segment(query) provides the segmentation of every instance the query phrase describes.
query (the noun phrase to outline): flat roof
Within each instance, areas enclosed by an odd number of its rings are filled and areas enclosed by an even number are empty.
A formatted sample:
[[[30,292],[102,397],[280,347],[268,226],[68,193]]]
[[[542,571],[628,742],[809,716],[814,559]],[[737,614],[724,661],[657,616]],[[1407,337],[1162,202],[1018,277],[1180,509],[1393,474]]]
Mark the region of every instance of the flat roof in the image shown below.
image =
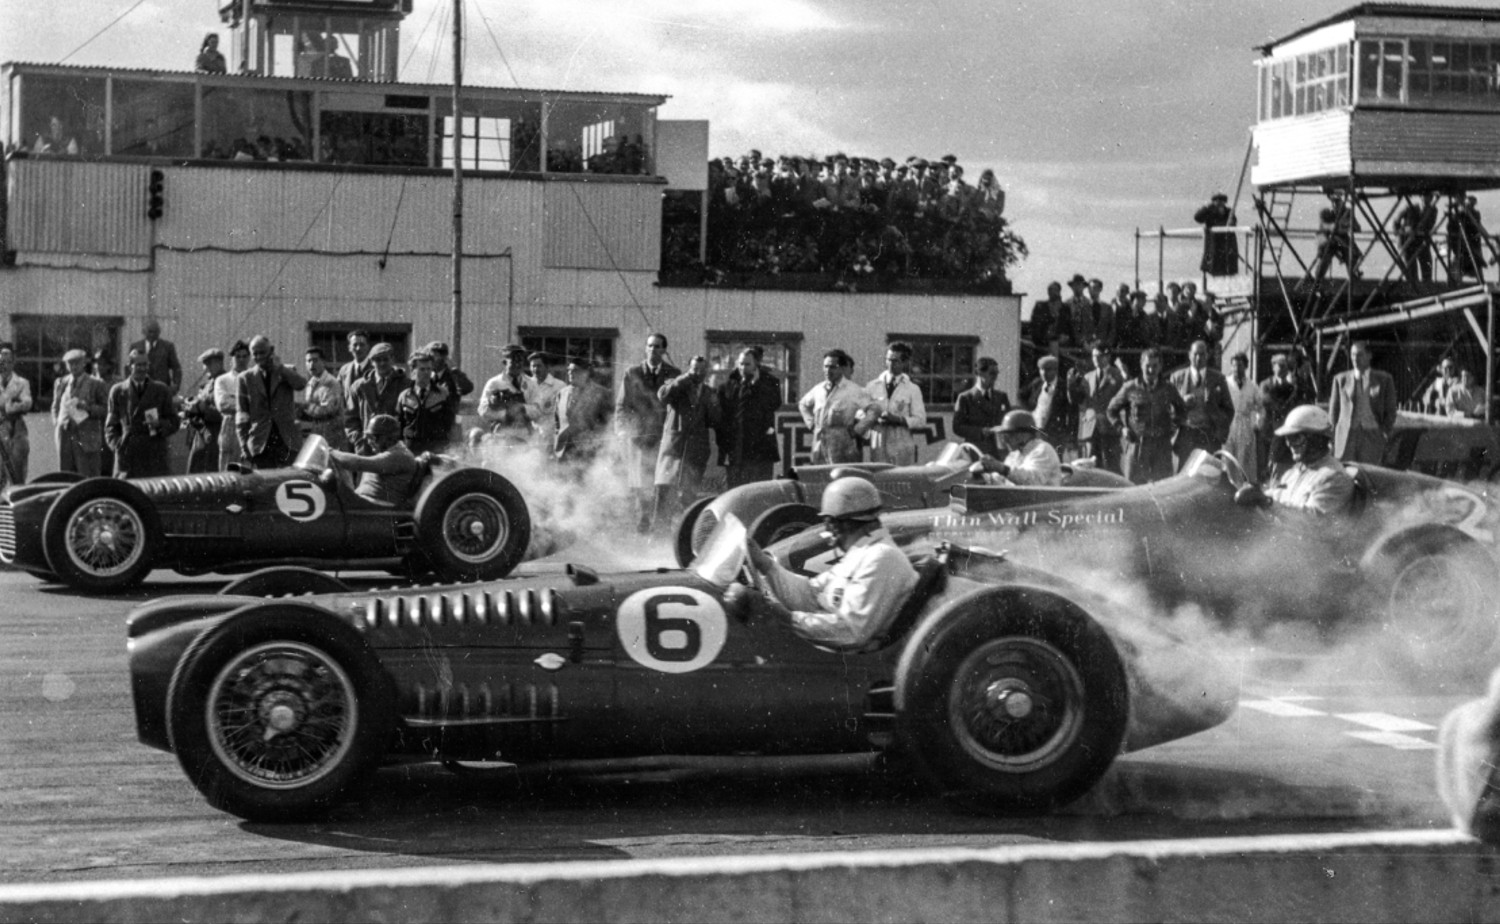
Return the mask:
[[[1377,16],[1381,17],[1438,20],[1457,20],[1487,22],[1491,21],[1500,22],[1500,9],[1493,7],[1438,5],[1431,5],[1408,3],[1361,3],[1254,48],[1267,54],[1272,48],[1327,26],[1358,17]]]
[[[447,83],[417,83],[372,81],[347,78],[278,76],[254,74],[220,74],[197,71],[53,64],[41,62],[6,61],[0,64],[0,70],[84,76],[135,75],[143,77],[197,78],[219,85],[242,83],[247,85],[280,87],[309,85],[313,88],[335,87],[357,92],[363,90],[371,93],[399,94],[404,91],[422,94],[449,94],[452,86]],[[660,105],[671,97],[666,94],[625,93],[616,91],[566,90],[489,86],[465,83],[463,90],[559,99],[609,100]]]

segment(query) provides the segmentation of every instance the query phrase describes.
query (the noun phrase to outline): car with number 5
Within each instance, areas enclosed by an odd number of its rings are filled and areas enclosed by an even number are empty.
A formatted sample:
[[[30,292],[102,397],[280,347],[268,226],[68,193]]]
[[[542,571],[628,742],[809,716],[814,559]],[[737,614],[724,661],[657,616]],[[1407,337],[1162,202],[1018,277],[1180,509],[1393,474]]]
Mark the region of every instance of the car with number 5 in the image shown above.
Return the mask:
[[[246,576],[215,595],[179,596],[139,605],[128,618],[129,658],[138,737],[144,744],[174,753],[185,774],[212,805],[250,820],[273,821],[314,817],[357,791],[361,780],[383,764],[400,761],[500,761],[513,763],[682,755],[775,755],[893,752],[892,765],[921,772],[943,794],[989,811],[1045,811],[1078,798],[1096,784],[1118,755],[1193,734],[1225,721],[1237,704],[1236,673],[1158,618],[1125,608],[1047,572],[958,546],[918,554],[918,583],[867,645],[841,650],[812,643],[766,613],[762,596],[730,590],[758,579],[747,563],[748,531],[732,516],[721,523],[690,568],[604,574],[574,564],[561,573],[474,584],[356,592],[324,573],[278,568]],[[819,556],[798,555],[803,567],[816,570]],[[771,550],[794,564],[785,543]]]
[[[450,581],[494,579],[508,574],[525,556],[531,539],[530,513],[522,496],[507,479],[491,471],[467,466],[445,456],[422,454],[405,501],[389,505],[356,494],[354,475],[337,468],[322,437],[312,436],[288,468],[261,470],[231,466],[229,471],[133,479],[89,478],[59,472],[0,491],[0,562],[87,592],[106,593],[131,588],[155,568],[169,568],[183,574],[243,573],[276,564],[341,569],[380,569],[411,576],[433,574]]]

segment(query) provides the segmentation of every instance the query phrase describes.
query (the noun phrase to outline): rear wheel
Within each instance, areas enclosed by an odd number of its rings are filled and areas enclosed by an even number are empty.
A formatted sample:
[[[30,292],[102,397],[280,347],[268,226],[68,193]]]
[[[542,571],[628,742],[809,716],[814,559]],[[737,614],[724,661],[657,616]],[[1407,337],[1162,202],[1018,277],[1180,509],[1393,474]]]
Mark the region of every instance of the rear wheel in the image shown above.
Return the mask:
[[[418,554],[425,557],[441,580],[454,582],[492,580],[507,576],[524,557],[531,541],[530,513],[520,493],[506,478],[484,469],[463,469],[441,478],[424,492],[415,509],[416,533],[421,545]]]
[[[908,644],[898,672],[898,728],[903,743],[942,790],[972,808],[1005,812],[1043,812],[1065,805],[1087,792],[1104,774],[1122,747],[1128,714],[1128,687],[1123,663],[1106,633],[1093,619],[1066,600],[1032,589],[981,590],[947,605],[929,619]]]
[[[305,609],[264,609],[243,612],[204,634],[186,651],[171,679],[168,695],[169,742],[187,776],[212,806],[253,821],[289,821],[318,816],[336,804],[379,761],[394,721],[393,695],[379,664],[355,629],[327,615]]]
[[[752,539],[763,547],[798,534],[819,523],[821,518],[817,510],[805,504],[788,503],[773,507],[759,516],[750,527],[749,531]]]
[[[99,478],[83,481],[66,490],[50,508],[43,525],[43,547],[49,566],[62,582],[90,592],[111,592],[126,589],[140,582],[150,570],[161,527],[153,506],[140,489],[123,480]]]

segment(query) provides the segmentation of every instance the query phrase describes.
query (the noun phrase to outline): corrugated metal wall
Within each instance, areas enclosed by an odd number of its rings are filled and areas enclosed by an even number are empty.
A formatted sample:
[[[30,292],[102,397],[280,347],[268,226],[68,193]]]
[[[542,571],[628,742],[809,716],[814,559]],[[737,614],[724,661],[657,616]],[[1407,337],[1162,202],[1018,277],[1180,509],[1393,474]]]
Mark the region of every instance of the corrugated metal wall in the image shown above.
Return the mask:
[[[55,159],[40,160],[18,159],[8,165],[9,205],[8,244],[9,250],[86,255],[150,256],[151,224],[147,217],[149,166],[137,164],[101,163]]]
[[[547,182],[545,189],[545,223],[546,235],[543,260],[546,267],[656,271],[660,264],[661,185],[573,182]]]
[[[1351,165],[1350,142],[1350,120],[1348,112],[1336,111],[1323,113],[1313,117],[1269,122],[1255,126],[1254,136],[1258,159],[1251,172],[1252,185],[1259,186],[1305,179],[1349,174]]]

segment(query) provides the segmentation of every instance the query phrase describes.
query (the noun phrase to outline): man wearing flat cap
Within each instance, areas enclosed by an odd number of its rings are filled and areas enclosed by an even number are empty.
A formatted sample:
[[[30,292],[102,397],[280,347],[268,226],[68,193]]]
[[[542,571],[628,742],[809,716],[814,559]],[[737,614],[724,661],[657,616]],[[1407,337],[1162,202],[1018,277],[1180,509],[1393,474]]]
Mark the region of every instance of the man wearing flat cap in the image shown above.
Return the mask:
[[[1239,255],[1235,233],[1216,232],[1215,228],[1229,228],[1235,225],[1235,216],[1229,207],[1227,195],[1221,192],[1214,195],[1210,202],[1197,210],[1194,217],[1195,222],[1204,225],[1204,239],[1203,254],[1200,267],[1204,273],[1217,276],[1236,275],[1239,270]]]
[[[78,473],[85,477],[98,477],[102,472],[101,452],[103,445],[103,428],[108,409],[108,390],[104,382],[87,371],[89,356],[83,349],[70,349],[63,357],[69,374],[55,384],[52,407],[59,471]]]
[[[474,391],[474,383],[464,372],[450,363],[450,349],[448,343],[441,341],[434,341],[427,344],[422,351],[431,357],[433,369],[432,384],[442,389],[446,396],[445,410],[449,423],[449,440],[457,438],[457,421],[461,400]]]
[[[348,399],[349,407],[345,415],[345,436],[355,451],[367,452],[366,429],[370,420],[379,413],[397,417],[399,397],[412,383],[405,371],[396,365],[393,346],[383,341],[371,347],[368,356],[370,371],[356,383],[353,394]]]
[[[204,369],[199,386],[193,395],[185,401],[181,415],[189,433],[186,472],[190,474],[217,471],[219,463],[219,434],[224,420],[215,403],[215,388],[217,380],[224,374],[224,352],[216,347],[203,352],[197,359]]]

